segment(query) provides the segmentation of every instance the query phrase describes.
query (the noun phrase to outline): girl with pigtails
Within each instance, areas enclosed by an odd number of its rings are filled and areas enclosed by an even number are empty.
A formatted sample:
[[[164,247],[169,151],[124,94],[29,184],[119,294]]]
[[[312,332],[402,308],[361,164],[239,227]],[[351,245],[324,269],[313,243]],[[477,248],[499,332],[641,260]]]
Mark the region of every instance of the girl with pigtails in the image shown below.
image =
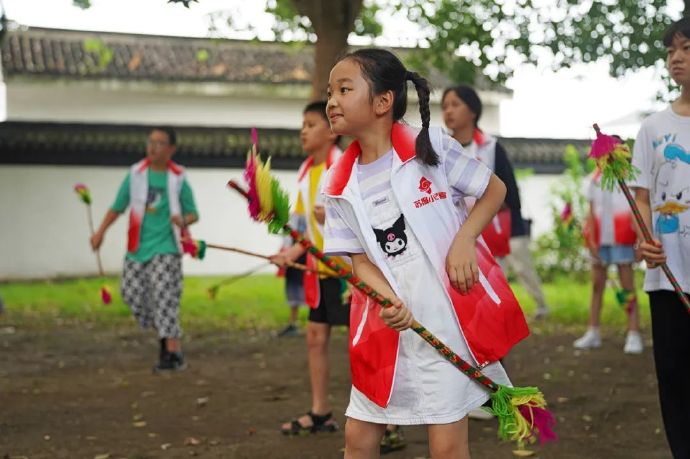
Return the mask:
[[[393,303],[393,307],[382,309],[358,291],[354,292],[350,320],[350,355],[353,385],[347,412],[345,459],[379,457],[379,442],[387,424],[428,426],[430,454],[435,458],[469,458],[467,412],[489,401],[489,393],[448,362],[409,328],[415,318],[462,358],[474,363],[484,374],[500,384],[511,385],[499,359],[529,333],[524,317],[501,271],[479,235],[504,202],[505,186],[483,163],[463,152],[462,146],[440,128],[430,128],[429,87],[424,77],[407,70],[397,57],[385,49],[361,49],[345,56],[333,67],[329,79],[327,113],[333,133],[356,139],[330,169],[324,190],[326,206],[325,253],[351,256],[355,274]],[[419,100],[422,128],[419,132],[401,122],[407,109],[407,82],[414,84]],[[468,195],[478,199],[469,213],[463,202]]]

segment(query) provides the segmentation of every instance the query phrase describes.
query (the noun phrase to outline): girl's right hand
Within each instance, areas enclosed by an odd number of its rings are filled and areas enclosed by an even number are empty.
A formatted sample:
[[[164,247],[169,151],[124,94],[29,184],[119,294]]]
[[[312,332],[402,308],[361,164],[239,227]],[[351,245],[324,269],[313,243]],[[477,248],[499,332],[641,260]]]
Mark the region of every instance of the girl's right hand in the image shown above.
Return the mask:
[[[660,241],[655,239],[651,243],[646,241],[642,241],[639,246],[639,250],[642,257],[645,261],[649,268],[656,268],[661,264],[666,262],[666,256]]]
[[[379,313],[379,315],[386,325],[397,331],[402,331],[410,328],[414,320],[411,312],[398,297],[392,299],[392,306],[386,307],[382,307]]]

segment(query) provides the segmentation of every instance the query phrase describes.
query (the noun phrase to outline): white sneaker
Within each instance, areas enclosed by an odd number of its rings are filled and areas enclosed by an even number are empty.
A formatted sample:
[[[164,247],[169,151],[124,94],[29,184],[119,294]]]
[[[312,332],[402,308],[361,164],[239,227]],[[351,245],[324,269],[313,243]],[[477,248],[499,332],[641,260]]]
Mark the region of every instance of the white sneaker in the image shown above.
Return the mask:
[[[573,342],[573,346],[577,349],[586,349],[599,348],[601,345],[601,338],[600,333],[598,330],[590,328],[583,336]]]
[[[639,332],[635,331],[629,331],[627,334],[625,343],[624,348],[624,353],[629,354],[642,354],[644,347],[643,341]]]
[[[475,408],[468,413],[468,417],[471,419],[480,420],[489,420],[491,419],[495,416],[487,410],[486,410],[482,408]]]

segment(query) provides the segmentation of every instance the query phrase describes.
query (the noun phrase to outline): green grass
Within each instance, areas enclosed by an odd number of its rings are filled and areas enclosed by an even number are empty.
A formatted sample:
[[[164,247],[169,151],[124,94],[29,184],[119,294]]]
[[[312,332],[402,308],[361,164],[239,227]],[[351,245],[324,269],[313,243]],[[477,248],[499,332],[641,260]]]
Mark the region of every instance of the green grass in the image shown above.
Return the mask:
[[[113,303],[108,306],[101,304],[99,290],[103,282],[98,279],[85,279],[54,281],[16,282],[0,284],[0,296],[4,299],[7,311],[0,318],[0,322],[39,326],[44,325],[49,326],[57,321],[61,323],[89,323],[106,326],[131,325],[129,310],[122,302],[119,292],[119,279],[111,278],[106,281],[113,292]],[[219,277],[186,277],[182,305],[182,321],[185,328],[219,329],[276,328],[286,323],[288,314],[283,291],[283,279],[270,275],[256,275],[235,282],[230,285],[221,287],[215,301],[208,296],[208,288],[223,279]],[[551,312],[549,322],[584,327],[588,319],[590,288],[588,283],[575,283],[566,278],[561,278],[543,286]],[[602,321],[605,326],[625,327],[626,313],[616,304],[612,289],[607,289]],[[535,304],[519,284],[512,286],[527,316],[534,314]],[[638,292],[641,308],[642,324],[649,324],[649,310],[647,296],[642,292]],[[300,319],[305,322],[307,314],[306,308],[301,308]]]

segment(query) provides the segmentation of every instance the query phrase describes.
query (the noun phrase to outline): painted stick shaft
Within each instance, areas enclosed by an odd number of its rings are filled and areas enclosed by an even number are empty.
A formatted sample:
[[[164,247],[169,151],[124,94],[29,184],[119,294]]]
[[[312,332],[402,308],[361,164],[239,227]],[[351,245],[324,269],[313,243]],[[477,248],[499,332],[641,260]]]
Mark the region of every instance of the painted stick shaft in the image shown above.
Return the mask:
[[[91,205],[87,203],[87,218],[91,237],[95,232],[92,214]],[[101,277],[105,276],[102,264],[100,253],[100,248],[95,251],[96,258],[99,274]]]
[[[225,246],[221,245],[207,243],[205,247],[221,250],[234,252],[267,260],[270,260],[271,257],[261,254],[253,252],[238,248]],[[315,272],[322,274],[327,274],[300,263],[294,262],[288,262],[285,264],[289,267],[304,271]]]
[[[640,211],[625,181],[618,177],[618,184],[625,196],[633,213],[633,215],[641,231],[646,242],[651,243],[653,242],[653,238],[649,229],[643,219]],[[667,278],[674,288],[682,303],[690,314],[690,299],[683,291],[677,280],[666,263],[662,263],[660,266]]]
[[[341,277],[375,301],[382,307],[392,307],[391,301],[380,294],[359,278],[349,269],[339,264],[332,258],[326,255],[315,247],[312,242],[305,238],[298,232],[286,224],[283,228],[296,241]],[[470,378],[494,392],[501,388],[498,384],[486,376],[477,368],[473,366],[455,353],[444,343],[418,322],[414,319],[411,329],[429,344],[436,349],[439,354]],[[227,184],[249,200],[250,198],[246,191],[232,180]]]
[[[213,285],[211,288],[218,288],[222,286],[226,286],[245,278],[248,277],[262,269],[271,264],[270,262],[268,263],[262,263],[262,264],[244,272],[227,278]]]

